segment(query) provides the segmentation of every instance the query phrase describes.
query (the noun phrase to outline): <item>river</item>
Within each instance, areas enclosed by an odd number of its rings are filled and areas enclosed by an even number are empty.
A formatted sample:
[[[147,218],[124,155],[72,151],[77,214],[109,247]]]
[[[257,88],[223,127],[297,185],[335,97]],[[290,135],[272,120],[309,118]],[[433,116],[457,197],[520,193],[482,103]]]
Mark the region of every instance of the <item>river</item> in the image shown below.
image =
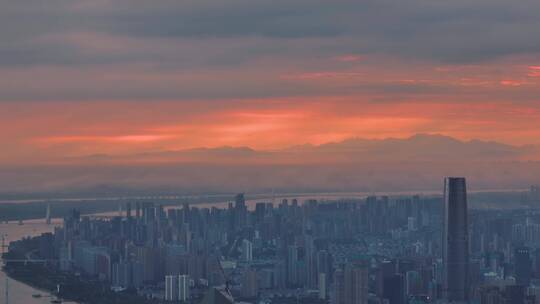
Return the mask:
[[[0,223],[0,236],[5,236],[5,245],[9,244],[9,242],[21,239],[27,236],[35,236],[45,232],[52,232],[55,226],[60,226],[63,220],[55,219],[51,225],[47,225],[44,219],[27,221],[22,226],[15,222],[5,223]],[[12,279],[8,279],[9,289],[9,304],[41,304],[50,303],[51,298],[49,293],[33,288],[27,285]],[[5,297],[6,275],[3,271],[0,271],[0,303],[8,303]],[[31,296],[34,294],[41,294],[42,298],[35,298]],[[73,302],[62,302],[65,303],[75,303]]]

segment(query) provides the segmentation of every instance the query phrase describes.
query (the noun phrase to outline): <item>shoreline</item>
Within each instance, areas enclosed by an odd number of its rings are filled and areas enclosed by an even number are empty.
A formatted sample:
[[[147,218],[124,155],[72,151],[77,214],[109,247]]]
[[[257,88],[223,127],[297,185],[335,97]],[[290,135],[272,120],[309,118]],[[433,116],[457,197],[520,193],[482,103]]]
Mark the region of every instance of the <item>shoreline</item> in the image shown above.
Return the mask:
[[[186,203],[193,207],[211,207],[224,206],[234,200],[233,196],[223,195],[202,195],[200,196],[146,196],[122,197],[71,199],[69,201],[49,199],[37,200],[30,202],[8,202],[0,200],[0,213],[4,216],[0,218],[0,222],[26,221],[44,219],[46,211],[46,206],[50,204],[52,211],[51,219],[59,219],[70,210],[75,208],[81,210],[81,215],[98,215],[117,212],[119,207],[126,203],[146,202],[150,201],[168,207],[181,206]],[[349,192],[279,193],[271,194],[267,193],[253,194],[247,198],[248,205],[258,201],[278,203],[283,199],[290,199],[297,198],[301,200],[316,199],[321,201],[332,200],[361,199],[371,196],[383,196],[396,197],[418,195],[429,197],[443,196],[440,191],[430,190],[419,190],[416,191]],[[486,189],[482,190],[470,191],[473,201],[475,195],[483,196],[491,194],[512,195],[519,195],[527,191],[527,189],[505,189],[501,190]],[[480,209],[484,202],[478,200],[477,204]],[[26,214],[21,218],[20,214]],[[472,201],[471,205],[476,205]]]
[[[96,280],[95,278],[81,276],[76,273],[65,273],[58,270],[54,264],[44,264],[40,262],[35,263],[28,261],[14,261],[10,262],[10,260],[27,260],[26,256],[28,252],[32,252],[39,241],[40,236],[36,236],[26,239],[20,240],[3,255],[2,260],[4,263],[2,270],[6,277],[30,287],[35,290],[46,293],[51,299],[60,299],[61,301],[79,304],[153,304],[157,302],[147,299],[139,295],[133,290],[118,292],[112,291],[110,287],[109,282]],[[60,287],[57,293],[58,286]]]

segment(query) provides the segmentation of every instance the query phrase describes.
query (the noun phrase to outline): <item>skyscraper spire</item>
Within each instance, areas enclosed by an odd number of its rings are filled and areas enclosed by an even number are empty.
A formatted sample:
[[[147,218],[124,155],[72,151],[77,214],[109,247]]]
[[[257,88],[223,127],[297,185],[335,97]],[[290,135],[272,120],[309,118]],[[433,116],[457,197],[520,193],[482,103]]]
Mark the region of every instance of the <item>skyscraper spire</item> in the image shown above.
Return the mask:
[[[468,227],[468,220],[466,182],[465,178],[449,177],[445,179],[444,198],[444,215],[443,238],[442,242],[443,250],[443,263],[444,267],[443,286],[443,291],[447,300],[452,303],[468,303],[468,275],[469,263],[468,248],[469,244]]]
[[[46,224],[49,225],[51,224],[51,205],[49,204],[47,204],[46,215]]]

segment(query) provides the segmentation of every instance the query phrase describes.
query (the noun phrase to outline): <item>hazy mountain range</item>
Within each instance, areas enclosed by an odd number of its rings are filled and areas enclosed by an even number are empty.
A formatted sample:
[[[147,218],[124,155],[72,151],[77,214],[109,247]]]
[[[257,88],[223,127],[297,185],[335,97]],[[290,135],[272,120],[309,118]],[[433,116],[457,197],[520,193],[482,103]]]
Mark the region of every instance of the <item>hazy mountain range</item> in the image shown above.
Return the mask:
[[[114,161],[129,162],[133,161],[152,162],[257,162],[279,163],[335,162],[410,161],[433,161],[437,162],[452,161],[491,161],[495,160],[508,161],[536,160],[540,158],[540,149],[536,146],[531,145],[523,146],[516,146],[490,141],[475,140],[463,141],[451,137],[440,135],[418,134],[411,137],[402,139],[393,138],[383,139],[369,139],[353,138],[338,142],[333,142],[320,145],[304,144],[276,150],[257,150],[247,147],[233,147],[199,148],[171,151],[164,151],[127,155],[93,155],[75,159],[81,161]]]
[[[59,163],[6,167],[0,169],[0,192],[51,192],[104,193],[108,195],[151,192],[156,193],[216,193],[288,191],[293,192],[312,192],[331,191],[336,192],[405,191],[440,190],[444,176],[464,176],[468,178],[471,189],[522,189],[534,184],[540,184],[540,166],[538,146],[517,146],[477,140],[461,141],[447,136],[419,134],[405,139],[385,139],[381,140],[353,139],[320,145],[301,145],[279,150],[259,151],[245,147],[200,148],[176,151],[162,151],[130,155],[96,155],[67,159]]]

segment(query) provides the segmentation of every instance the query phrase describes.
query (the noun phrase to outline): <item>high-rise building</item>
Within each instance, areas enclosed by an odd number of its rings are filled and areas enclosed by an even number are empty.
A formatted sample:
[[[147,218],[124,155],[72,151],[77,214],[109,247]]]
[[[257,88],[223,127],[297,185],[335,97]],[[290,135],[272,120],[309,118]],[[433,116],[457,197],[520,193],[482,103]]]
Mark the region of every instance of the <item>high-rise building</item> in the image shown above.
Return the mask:
[[[245,198],[244,193],[240,193],[235,196],[235,208],[240,209],[242,209],[246,207],[245,202]]]
[[[263,218],[264,219],[266,211],[266,203],[262,202],[257,202],[255,208],[255,217],[257,222],[262,222]]]
[[[178,301],[179,292],[178,287],[179,287],[178,276],[174,275],[167,275],[165,278],[165,300],[168,301]]]
[[[368,265],[367,261],[363,260],[357,260],[345,266],[343,274],[343,279],[344,287],[342,290],[344,294],[342,298],[344,304],[367,304],[368,298]]]
[[[165,278],[165,301],[182,301],[184,302],[188,300],[190,296],[190,292],[189,277],[188,275],[167,275]]]
[[[307,286],[310,288],[317,289],[317,281],[318,279],[316,267],[315,258],[314,238],[310,235],[304,235],[304,252],[305,274],[306,278],[305,279]]]
[[[245,262],[251,262],[253,259],[252,253],[253,249],[253,243],[245,239],[244,239],[242,243],[242,260]]]
[[[518,285],[529,286],[532,274],[532,263],[530,255],[530,249],[527,247],[519,247],[515,249],[514,257],[515,263],[515,272],[516,282]]]
[[[242,282],[242,296],[245,298],[253,298],[257,297],[258,293],[257,274],[257,272],[253,269],[247,269],[244,274]]]
[[[407,296],[417,295],[421,294],[422,288],[421,283],[421,278],[419,272],[415,271],[407,271],[405,275],[405,292]]]
[[[398,273],[385,277],[383,281],[383,297],[387,300],[389,304],[405,304],[405,279],[403,275]]]
[[[190,295],[189,276],[185,275],[179,275],[178,278],[178,299],[181,301],[187,301],[190,297]]]
[[[415,231],[417,230],[416,225],[416,218],[414,217],[408,217],[407,221],[407,225],[408,231]]]
[[[46,224],[49,225],[51,224],[51,206],[49,203],[46,208]]]
[[[327,291],[326,293],[327,288],[326,281],[326,273],[319,273],[318,278],[318,283],[319,299],[324,300],[325,300],[327,296]]]
[[[136,218],[139,219],[140,219],[141,213],[141,204],[138,202],[136,202]]]
[[[503,295],[499,287],[495,286],[483,286],[479,288],[478,292],[480,300],[480,303],[485,304],[504,304],[505,302]]]
[[[121,262],[113,264],[112,275],[113,279],[112,282],[113,286],[125,288],[127,288],[131,286],[132,268],[130,263],[125,261],[121,261]]]
[[[247,207],[245,201],[245,197],[243,193],[240,193],[236,195],[235,199],[233,223],[233,227],[237,229],[241,229],[242,228],[246,225],[247,219]]]
[[[286,263],[286,271],[287,283],[292,286],[298,284],[298,247],[293,245],[288,247]]]
[[[344,304],[345,302],[344,295],[345,297],[344,284],[344,276],[343,269],[342,271],[339,267],[334,273],[334,288],[333,297],[331,303],[334,304]]]
[[[510,286],[506,286],[504,291],[506,302],[506,303],[517,304],[525,304],[525,290],[526,292],[525,286],[517,285],[512,285]]]
[[[450,177],[445,179],[444,194],[443,235],[442,244],[443,272],[443,292],[446,299],[451,302],[464,303],[468,302],[468,295],[469,251],[468,218],[467,201],[466,182],[465,178],[460,178]]]
[[[200,304],[234,304],[235,302],[232,296],[228,290],[226,289],[213,287],[206,291]]]
[[[126,205],[126,216],[129,218],[131,218],[132,214],[132,206],[130,202],[127,202]]]
[[[322,273],[326,274],[327,278],[331,276],[332,272],[332,263],[331,256],[328,251],[324,250],[320,250],[322,251],[317,252],[316,259],[316,268],[318,273]]]

